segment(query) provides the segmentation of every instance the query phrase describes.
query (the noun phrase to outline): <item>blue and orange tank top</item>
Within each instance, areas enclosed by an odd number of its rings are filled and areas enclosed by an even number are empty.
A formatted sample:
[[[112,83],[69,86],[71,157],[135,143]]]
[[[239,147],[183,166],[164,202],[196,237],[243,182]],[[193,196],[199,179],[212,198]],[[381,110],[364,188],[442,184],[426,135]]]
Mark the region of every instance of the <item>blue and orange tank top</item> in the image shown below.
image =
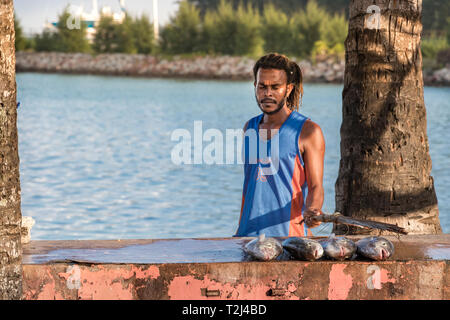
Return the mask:
[[[264,133],[258,128],[265,114],[252,118],[248,123],[245,133],[243,146],[244,180],[241,211],[238,230],[235,236],[239,237],[256,236],[263,234],[274,237],[311,236],[311,232],[303,222],[303,213],[306,209],[305,204],[307,193],[307,183],[304,163],[299,148],[299,139],[304,123],[309,119],[298,112],[293,111],[279,129],[269,140],[259,136]]]

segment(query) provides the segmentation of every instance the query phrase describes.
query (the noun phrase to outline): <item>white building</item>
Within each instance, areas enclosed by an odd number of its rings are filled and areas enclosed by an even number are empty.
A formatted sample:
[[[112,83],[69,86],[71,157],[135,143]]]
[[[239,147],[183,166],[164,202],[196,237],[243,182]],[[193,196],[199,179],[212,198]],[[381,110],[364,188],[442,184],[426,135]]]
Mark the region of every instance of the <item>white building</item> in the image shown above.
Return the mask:
[[[92,12],[86,12],[83,6],[78,6],[70,5],[68,9],[71,14],[71,19],[67,23],[69,27],[79,28],[80,24],[84,24],[87,28],[87,37],[89,41],[93,41],[95,37],[96,31],[96,26],[97,26],[101,16],[111,16],[116,22],[121,23],[124,19],[126,15],[125,0],[119,0],[120,8],[120,12],[113,12],[111,7],[107,6],[103,6],[100,11],[98,8],[98,4],[97,0],[92,0]],[[58,22],[54,22],[50,23],[47,23],[45,27],[46,29],[51,31],[55,31],[58,24]]]
[[[96,33],[96,26],[97,26],[101,16],[111,16],[113,20],[119,23],[122,23],[126,15],[125,0],[119,0],[120,12],[114,12],[110,6],[104,6],[99,10],[97,0],[92,0],[92,7],[91,12],[85,12],[83,6],[79,6],[69,5],[69,11],[72,15],[73,19],[72,19],[66,23],[75,28],[82,24],[86,25],[87,29],[87,37],[89,41],[93,41]],[[153,16],[154,36],[157,41],[159,37],[158,3],[158,0],[153,0]],[[46,23],[45,28],[50,31],[56,31],[57,21],[52,23]]]

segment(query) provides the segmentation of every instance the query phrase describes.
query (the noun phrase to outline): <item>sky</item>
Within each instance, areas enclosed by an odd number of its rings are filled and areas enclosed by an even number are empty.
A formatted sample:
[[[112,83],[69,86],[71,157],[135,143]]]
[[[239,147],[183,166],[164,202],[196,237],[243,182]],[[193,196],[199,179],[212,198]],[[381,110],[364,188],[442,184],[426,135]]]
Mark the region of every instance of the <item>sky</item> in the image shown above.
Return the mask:
[[[23,28],[24,32],[28,34],[41,32],[46,21],[52,22],[57,20],[57,17],[69,3],[77,6],[83,5],[86,12],[90,12],[92,8],[92,0],[14,0],[15,12]],[[127,9],[133,16],[145,13],[152,17],[153,11],[152,0],[126,0],[125,5]],[[159,12],[159,21],[161,25],[165,24],[169,19],[169,17],[175,13],[178,7],[178,0],[158,0]],[[119,0],[98,0],[98,5],[99,9],[103,6],[110,6],[114,12],[120,12]]]

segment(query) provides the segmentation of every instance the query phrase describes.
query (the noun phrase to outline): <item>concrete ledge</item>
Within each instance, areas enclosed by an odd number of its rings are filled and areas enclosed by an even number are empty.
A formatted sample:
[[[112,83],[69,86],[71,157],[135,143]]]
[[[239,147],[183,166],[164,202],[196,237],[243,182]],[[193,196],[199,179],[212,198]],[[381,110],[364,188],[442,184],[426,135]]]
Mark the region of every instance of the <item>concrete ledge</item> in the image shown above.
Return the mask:
[[[236,299],[438,299],[450,299],[450,235],[436,236],[402,236],[399,240],[394,237],[389,237],[394,243],[396,250],[393,260],[381,262],[367,261],[346,261],[342,262],[324,261],[313,262],[291,261],[257,262],[245,260],[240,249],[250,238],[155,240],[98,241],[34,241],[24,246],[23,263],[24,280],[23,285],[24,299],[191,299],[195,300]]]

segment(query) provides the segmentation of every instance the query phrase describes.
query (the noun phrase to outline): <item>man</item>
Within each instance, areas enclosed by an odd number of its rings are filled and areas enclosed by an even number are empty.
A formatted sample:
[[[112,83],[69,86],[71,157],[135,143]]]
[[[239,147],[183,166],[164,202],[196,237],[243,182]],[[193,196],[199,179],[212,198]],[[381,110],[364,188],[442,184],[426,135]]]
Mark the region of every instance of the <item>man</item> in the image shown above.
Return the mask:
[[[324,197],[323,178],[325,143],[321,127],[298,112],[300,99],[303,95],[302,74],[299,66],[284,55],[270,54],[259,59],[254,66],[255,92],[257,104],[263,113],[247,122],[244,127],[245,136],[250,136],[249,131],[256,132],[258,153],[255,161],[251,161],[250,150],[256,150],[250,145],[256,141],[244,138],[244,166],[245,176],[241,212],[238,230],[235,237],[256,236],[263,233],[269,236],[285,237],[290,236],[312,236],[310,229],[321,224],[310,217],[321,214]],[[277,149],[277,155],[268,155],[269,161],[260,154],[262,148],[273,153]],[[277,148],[273,146],[277,143]]]

